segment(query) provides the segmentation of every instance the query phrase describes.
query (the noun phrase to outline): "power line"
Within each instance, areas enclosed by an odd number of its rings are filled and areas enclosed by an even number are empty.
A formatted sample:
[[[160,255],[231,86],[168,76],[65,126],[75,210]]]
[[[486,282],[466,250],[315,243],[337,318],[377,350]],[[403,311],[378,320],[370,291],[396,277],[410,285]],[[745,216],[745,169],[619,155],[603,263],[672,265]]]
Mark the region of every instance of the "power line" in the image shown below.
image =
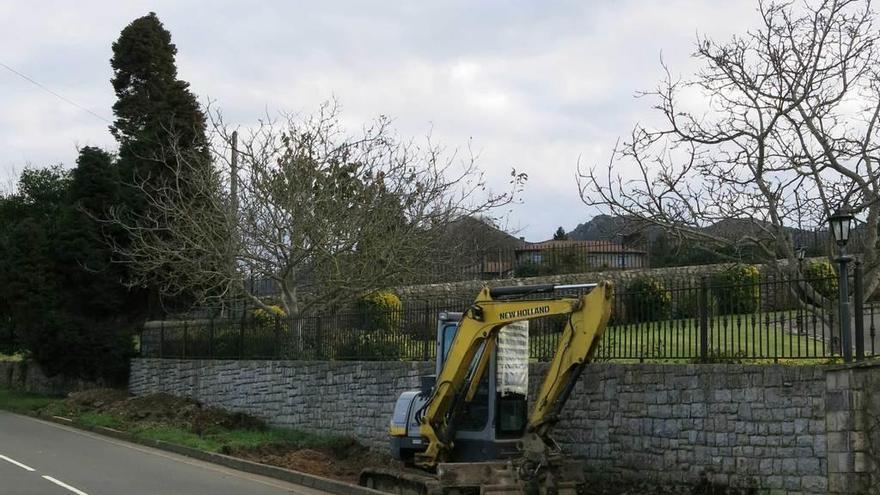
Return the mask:
[[[109,124],[113,124],[109,120],[72,100],[54,91],[30,77],[9,66],[2,62],[0,62],[0,66],[40,88],[67,103],[76,107]]]

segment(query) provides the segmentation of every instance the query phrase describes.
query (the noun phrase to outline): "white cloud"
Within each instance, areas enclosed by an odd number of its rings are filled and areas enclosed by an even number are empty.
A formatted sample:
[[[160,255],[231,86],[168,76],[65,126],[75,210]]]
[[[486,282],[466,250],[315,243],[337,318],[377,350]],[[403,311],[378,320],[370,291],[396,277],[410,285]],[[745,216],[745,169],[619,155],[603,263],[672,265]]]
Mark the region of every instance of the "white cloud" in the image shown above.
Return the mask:
[[[725,38],[755,22],[753,1],[676,0],[667,2],[630,1],[466,2],[264,2],[255,6],[245,2],[110,2],[0,3],[0,19],[6,20],[0,39],[0,59],[100,114],[110,116],[114,98],[110,82],[110,46],[127,22],[154,9],[170,31],[177,48],[180,77],[190,82],[195,94],[215,100],[231,122],[250,123],[268,111],[310,111],[335,94],[344,107],[346,122],[353,126],[381,113],[393,116],[401,134],[419,137],[431,132],[434,139],[450,147],[466,147],[470,139],[497,186],[505,184],[511,165],[531,175],[522,205],[514,208],[510,222],[531,239],[545,238],[560,224],[569,229],[593,215],[579,201],[573,179],[578,156],[586,163],[604,162],[617,137],[626,134],[635,122],[651,120],[650,102],[633,100],[634,91],[653,87],[661,76],[659,57],[661,52],[674,71],[686,74],[694,69],[689,57],[696,32]],[[0,145],[3,149],[0,172],[28,163],[73,165],[76,145],[114,146],[106,124],[0,69]]]

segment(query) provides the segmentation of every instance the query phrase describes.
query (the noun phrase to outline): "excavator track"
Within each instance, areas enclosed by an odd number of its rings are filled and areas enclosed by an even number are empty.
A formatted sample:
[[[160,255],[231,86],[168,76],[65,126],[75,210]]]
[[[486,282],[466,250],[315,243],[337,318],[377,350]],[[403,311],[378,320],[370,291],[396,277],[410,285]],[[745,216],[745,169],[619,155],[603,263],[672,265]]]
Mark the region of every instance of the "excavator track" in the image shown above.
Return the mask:
[[[436,474],[392,469],[375,468],[364,470],[360,476],[359,485],[387,493],[405,495],[457,495],[536,494],[575,495],[584,492],[584,462],[575,460],[562,459],[545,466],[535,478],[523,482],[518,464],[512,461],[498,461],[463,463],[438,463]]]

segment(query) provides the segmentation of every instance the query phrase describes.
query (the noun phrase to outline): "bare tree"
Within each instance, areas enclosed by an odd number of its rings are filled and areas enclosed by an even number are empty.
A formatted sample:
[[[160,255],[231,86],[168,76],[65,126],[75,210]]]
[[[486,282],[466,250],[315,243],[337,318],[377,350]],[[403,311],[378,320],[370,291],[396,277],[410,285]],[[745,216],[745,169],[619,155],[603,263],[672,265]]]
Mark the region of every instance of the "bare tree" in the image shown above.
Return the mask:
[[[447,225],[461,216],[487,213],[511,202],[527,177],[512,171],[507,193],[493,195],[471,156],[459,157],[427,142],[424,146],[400,139],[392,130],[389,119],[383,116],[362,128],[356,136],[345,134],[336,104],[325,104],[313,116],[267,120],[238,138],[236,176],[230,177],[232,131],[217,112],[213,112],[213,167],[201,166],[193,156],[169,149],[161,160],[177,168],[177,175],[187,182],[140,187],[149,205],[139,215],[117,209],[110,220],[127,232],[128,244],[115,246],[122,260],[132,265],[143,282],[158,280],[163,294],[195,293],[199,303],[241,294],[263,309],[279,302],[290,318],[336,306],[371,291],[411,281],[443,259],[438,253],[450,253],[437,242]],[[273,282],[281,296],[264,295],[247,283],[254,278]]]
[[[880,104],[880,60],[877,49],[878,35],[870,2],[851,0],[828,0],[817,2],[758,3],[763,24],[758,28],[722,43],[698,36],[694,57],[702,62],[702,69],[689,79],[674,78],[664,63],[666,77],[655,90],[639,94],[655,100],[663,124],[657,129],[637,124],[628,139],[618,143],[608,166],[578,169],[581,198],[589,206],[661,227],[676,238],[718,248],[750,246],[772,269],[782,272],[798,269],[791,227],[820,226],[839,205],[850,205],[863,225],[858,247],[866,270],[866,296],[872,294],[880,281],[876,227],[880,218],[880,165],[878,151]],[[704,227],[733,218],[740,227],[735,235],[722,235]]]

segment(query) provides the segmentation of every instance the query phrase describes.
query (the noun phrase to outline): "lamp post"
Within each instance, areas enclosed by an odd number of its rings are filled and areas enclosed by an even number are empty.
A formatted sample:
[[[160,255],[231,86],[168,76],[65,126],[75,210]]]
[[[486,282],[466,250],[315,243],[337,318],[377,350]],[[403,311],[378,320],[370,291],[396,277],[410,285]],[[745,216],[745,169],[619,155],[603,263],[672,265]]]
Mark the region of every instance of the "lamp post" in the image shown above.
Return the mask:
[[[803,270],[803,262],[805,258],[806,250],[803,245],[799,244],[796,248],[795,252],[798,262],[798,277],[804,280],[805,276]],[[806,333],[803,324],[803,315],[801,306],[799,304],[798,308],[796,321],[798,333]],[[802,280],[800,283],[805,283]]]
[[[849,237],[851,225],[854,217],[851,211],[846,207],[841,207],[827,219],[839,249],[839,256],[835,259],[839,264],[839,303],[842,353],[846,362],[852,362],[852,346],[850,330],[850,321],[848,279],[847,264],[853,259],[846,254],[846,247]]]

